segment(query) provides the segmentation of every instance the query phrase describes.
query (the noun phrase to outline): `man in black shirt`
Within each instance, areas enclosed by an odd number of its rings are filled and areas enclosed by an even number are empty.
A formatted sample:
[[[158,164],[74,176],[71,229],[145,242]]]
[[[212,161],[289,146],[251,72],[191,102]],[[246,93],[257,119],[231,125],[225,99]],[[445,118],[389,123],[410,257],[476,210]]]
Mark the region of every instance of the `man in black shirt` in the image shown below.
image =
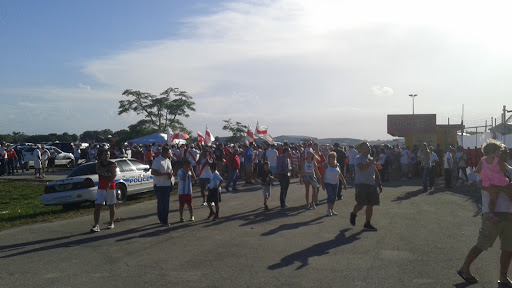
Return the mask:
[[[347,156],[345,152],[341,149],[340,145],[337,141],[333,146],[334,147],[333,152],[337,153],[336,154],[337,162],[340,166],[341,172],[344,177],[345,175],[345,169]],[[337,194],[337,198],[338,200],[342,200],[343,198],[342,193],[342,189],[343,185],[340,179],[339,182]]]

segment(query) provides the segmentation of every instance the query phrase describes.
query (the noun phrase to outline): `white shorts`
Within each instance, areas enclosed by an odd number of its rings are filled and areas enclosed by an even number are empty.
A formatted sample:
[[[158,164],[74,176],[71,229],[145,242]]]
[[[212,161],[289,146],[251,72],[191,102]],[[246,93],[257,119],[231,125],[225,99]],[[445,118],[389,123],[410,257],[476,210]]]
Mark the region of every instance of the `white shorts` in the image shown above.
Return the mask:
[[[34,163],[34,168],[36,169],[40,169],[41,167],[41,161],[37,160],[35,160]]]
[[[106,201],[106,205],[113,205],[117,204],[117,201],[115,193],[115,189],[110,189],[108,192],[105,190],[98,189],[97,192],[96,197],[95,204],[104,205]]]

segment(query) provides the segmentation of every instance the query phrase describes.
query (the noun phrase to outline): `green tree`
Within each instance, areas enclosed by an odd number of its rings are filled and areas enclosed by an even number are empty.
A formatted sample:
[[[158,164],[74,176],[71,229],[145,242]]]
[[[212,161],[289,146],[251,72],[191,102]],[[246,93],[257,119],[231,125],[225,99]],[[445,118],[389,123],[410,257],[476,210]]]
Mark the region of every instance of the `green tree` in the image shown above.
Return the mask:
[[[186,91],[182,91],[177,88],[170,87],[158,95],[159,96],[144,92],[128,89],[124,91],[122,95],[128,98],[128,100],[119,100],[118,116],[132,111],[139,115],[143,115],[145,117],[136,123],[129,126],[129,131],[146,130],[155,129],[160,132],[164,131],[166,127],[170,127],[174,131],[180,131],[191,134],[186,128],[180,117],[186,118],[190,117],[189,111],[195,111],[195,103],[190,95]]]
[[[105,129],[100,131],[96,130],[92,131],[84,131],[80,136],[80,140],[85,143],[87,142],[90,143],[101,143],[106,142],[107,137],[113,135],[113,131],[109,129]]]
[[[232,137],[228,140],[231,142],[235,142],[240,143],[244,141],[246,133],[247,133],[248,127],[247,125],[243,125],[242,123],[237,121],[238,122],[233,123],[229,118],[228,120],[224,120],[222,121],[226,123],[225,124],[222,128],[223,130],[228,131],[232,133]]]

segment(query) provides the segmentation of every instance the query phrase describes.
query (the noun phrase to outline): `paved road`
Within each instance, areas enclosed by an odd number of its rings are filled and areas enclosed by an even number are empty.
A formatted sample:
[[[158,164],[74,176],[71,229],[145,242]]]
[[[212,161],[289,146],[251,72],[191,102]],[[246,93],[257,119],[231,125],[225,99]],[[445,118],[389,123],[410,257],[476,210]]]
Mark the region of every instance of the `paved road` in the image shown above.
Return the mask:
[[[23,227],[0,232],[0,287],[250,287],[467,287],[455,272],[462,262],[466,252],[475,242],[479,226],[479,193],[471,186],[459,187],[449,191],[439,188],[431,194],[422,193],[419,180],[387,183],[381,196],[381,206],[376,207],[373,224],[379,228],[379,232],[367,232],[362,229],[364,215],[360,214],[355,228],[348,223],[349,213],[354,204],[354,189],[349,188],[344,194],[345,199],[335,204],[338,216],[326,217],[325,192],[321,192],[322,204],[314,211],[305,210],[304,189],[295,179],[290,187],[287,210],[278,209],[279,185],[272,188],[271,211],[265,212],[262,208],[262,195],[258,186],[244,186],[240,193],[224,193],[221,205],[221,220],[214,222],[203,220],[208,214],[208,209],[200,206],[200,201],[195,197],[196,222],[178,223],[177,202],[173,196],[171,207],[172,226],[168,228],[157,225],[155,201],[119,208],[118,215],[124,219],[112,230],[106,230],[107,210],[102,211],[101,232],[93,234],[88,232],[92,222],[92,215],[78,218]],[[499,251],[496,247],[481,255],[474,265],[473,271],[482,281],[470,287],[496,287]]]

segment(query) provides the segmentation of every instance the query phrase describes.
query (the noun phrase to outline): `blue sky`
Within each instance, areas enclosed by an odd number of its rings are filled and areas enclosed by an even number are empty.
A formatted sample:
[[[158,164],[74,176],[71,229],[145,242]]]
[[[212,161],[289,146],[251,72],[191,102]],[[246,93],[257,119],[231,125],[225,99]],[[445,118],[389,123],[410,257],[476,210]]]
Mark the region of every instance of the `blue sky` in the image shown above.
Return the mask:
[[[507,11],[512,11],[511,1],[402,1],[283,0],[270,1],[1,1],[0,6],[0,98],[2,105],[1,134],[17,131],[28,134],[49,133],[80,133],[86,130],[123,129],[140,119],[136,114],[117,116],[118,102],[126,88],[158,94],[169,87],[177,87],[190,93],[194,98],[197,110],[185,123],[190,130],[203,132],[206,124],[215,135],[227,135],[221,128],[225,118],[255,126],[256,120],[268,127],[273,136],[288,134],[321,137],[347,137],[371,139],[386,139],[386,114],[412,114],[411,92],[419,95],[415,99],[415,113],[437,113],[437,123],[460,122],[463,103],[465,122],[469,125],[482,125],[492,117],[499,117],[503,104],[512,109],[512,42],[508,31],[512,23]]]

